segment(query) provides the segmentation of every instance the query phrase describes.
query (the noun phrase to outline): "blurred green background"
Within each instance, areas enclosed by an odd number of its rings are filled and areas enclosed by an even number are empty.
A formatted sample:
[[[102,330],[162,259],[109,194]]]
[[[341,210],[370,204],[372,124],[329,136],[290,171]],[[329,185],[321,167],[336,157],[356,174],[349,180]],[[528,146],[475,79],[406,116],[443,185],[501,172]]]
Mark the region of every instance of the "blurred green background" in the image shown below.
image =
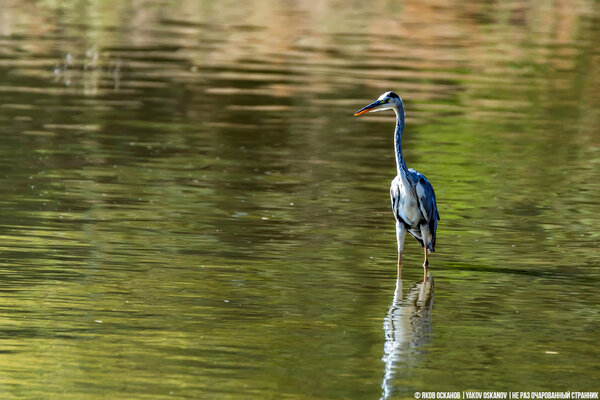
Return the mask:
[[[596,390],[600,369],[598,350],[600,261],[600,4],[596,1],[268,1],[24,1],[0,0],[0,396],[4,399],[332,399],[412,398],[414,391],[504,390]],[[396,283],[396,242],[388,190],[395,173],[393,146],[393,112],[353,118],[351,114],[389,89],[402,95],[408,113],[403,148],[408,165],[424,173],[435,187],[440,215],[437,251],[431,256],[432,281],[420,285],[422,250],[416,241],[406,239],[403,281]]]

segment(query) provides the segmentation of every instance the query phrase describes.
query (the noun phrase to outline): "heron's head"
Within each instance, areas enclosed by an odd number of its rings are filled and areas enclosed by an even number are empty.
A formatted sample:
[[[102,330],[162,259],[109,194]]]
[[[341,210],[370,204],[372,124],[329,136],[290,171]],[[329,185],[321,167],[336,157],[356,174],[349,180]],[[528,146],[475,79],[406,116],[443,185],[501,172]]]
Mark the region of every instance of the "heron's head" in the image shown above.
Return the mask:
[[[368,112],[382,111],[396,108],[402,105],[402,100],[397,94],[392,91],[388,91],[381,95],[377,100],[370,104],[357,111],[353,116],[359,116]]]

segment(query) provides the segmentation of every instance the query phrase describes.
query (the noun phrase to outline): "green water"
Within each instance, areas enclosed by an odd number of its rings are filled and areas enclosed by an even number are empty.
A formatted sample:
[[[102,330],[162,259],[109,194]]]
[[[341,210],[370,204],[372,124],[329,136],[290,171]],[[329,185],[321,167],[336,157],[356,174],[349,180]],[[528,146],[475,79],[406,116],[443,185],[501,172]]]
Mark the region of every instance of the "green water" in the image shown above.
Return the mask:
[[[7,399],[347,399],[412,398],[415,391],[499,390],[504,391],[597,391],[600,367],[597,345],[600,328],[600,7],[596,1],[560,2],[312,2],[108,1],[24,2],[0,1],[0,398]],[[402,280],[397,289],[394,221],[389,207],[389,184],[395,174],[393,142],[394,115],[390,112],[354,118],[352,114],[388,89],[404,97],[408,119],[403,144],[408,165],[423,172],[435,187],[440,215],[437,250],[430,259],[432,279],[420,284],[422,249],[407,236]]]

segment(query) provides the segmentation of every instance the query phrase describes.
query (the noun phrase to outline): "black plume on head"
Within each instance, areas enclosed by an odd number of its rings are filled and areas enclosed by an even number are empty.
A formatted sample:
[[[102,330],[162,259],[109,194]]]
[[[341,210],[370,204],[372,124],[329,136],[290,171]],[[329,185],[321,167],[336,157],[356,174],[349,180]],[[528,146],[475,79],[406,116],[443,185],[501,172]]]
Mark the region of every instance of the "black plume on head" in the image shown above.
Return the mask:
[[[389,93],[387,97],[394,98],[399,98],[399,96],[395,93],[392,91],[390,92]]]

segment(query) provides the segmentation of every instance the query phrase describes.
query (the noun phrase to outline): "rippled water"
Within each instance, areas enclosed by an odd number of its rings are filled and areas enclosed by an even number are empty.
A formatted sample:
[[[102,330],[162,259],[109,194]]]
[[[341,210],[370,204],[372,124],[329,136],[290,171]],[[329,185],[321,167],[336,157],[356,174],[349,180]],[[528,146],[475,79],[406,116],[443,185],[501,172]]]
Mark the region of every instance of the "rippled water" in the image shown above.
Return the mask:
[[[0,231],[0,288],[1,292],[0,391],[5,399],[195,398],[220,399],[367,399],[412,397],[415,390],[596,390],[600,369],[597,342],[600,325],[600,202],[600,9],[597,2],[381,2],[209,2],[182,1],[20,2],[0,2]],[[393,112],[352,118],[356,110],[392,88],[403,96],[408,114],[403,147],[408,164],[426,174],[435,187],[441,216],[436,253],[431,258],[432,278],[423,284],[420,245],[407,238],[403,280],[396,283],[394,220],[389,209],[389,183],[395,173],[392,145]]]

